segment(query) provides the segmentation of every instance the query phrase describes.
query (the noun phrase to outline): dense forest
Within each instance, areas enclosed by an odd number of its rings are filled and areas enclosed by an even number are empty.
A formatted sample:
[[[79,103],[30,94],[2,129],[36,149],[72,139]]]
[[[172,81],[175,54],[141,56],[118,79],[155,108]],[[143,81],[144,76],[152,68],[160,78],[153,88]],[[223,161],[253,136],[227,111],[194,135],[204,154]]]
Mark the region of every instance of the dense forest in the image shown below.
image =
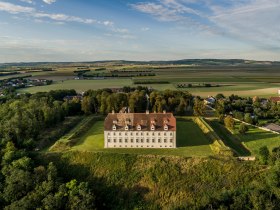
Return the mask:
[[[77,97],[65,97],[78,95],[72,90],[51,91],[47,93],[27,94],[19,96],[12,94],[0,103],[0,209],[24,210],[31,209],[155,209],[278,209],[280,204],[280,148],[274,148],[272,152],[263,147],[257,162],[241,162],[230,157],[216,156],[205,158],[170,157],[103,153],[78,152],[48,153],[36,150],[37,145],[41,140],[41,135],[44,131],[62,124],[69,117],[87,114],[105,114],[113,110],[118,111],[125,106],[129,107],[131,111],[138,112],[144,111],[148,108],[152,111],[160,112],[164,110],[171,111],[179,115],[183,115],[193,112],[199,114],[202,104],[200,99],[194,99],[189,93],[180,91],[151,91],[144,87],[132,88],[126,87],[124,93],[115,93],[110,90],[87,91],[82,101]]]

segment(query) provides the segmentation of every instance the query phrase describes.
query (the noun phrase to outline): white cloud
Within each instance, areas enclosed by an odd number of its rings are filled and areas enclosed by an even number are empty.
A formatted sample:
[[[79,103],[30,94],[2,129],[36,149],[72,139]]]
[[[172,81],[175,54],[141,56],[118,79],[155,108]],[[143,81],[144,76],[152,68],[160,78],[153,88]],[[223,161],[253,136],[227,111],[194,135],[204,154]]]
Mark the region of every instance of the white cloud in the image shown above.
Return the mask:
[[[35,12],[35,9],[31,7],[26,7],[22,6],[9,3],[5,2],[0,2],[0,11],[4,11],[12,14],[25,13],[30,13]]]
[[[47,4],[51,4],[56,2],[56,0],[43,0],[43,2],[45,2]]]
[[[233,37],[262,47],[274,49],[275,46],[280,46],[280,27],[279,23],[280,11],[280,0],[251,0],[250,3],[234,5],[230,8],[217,7],[213,6],[212,8],[214,15],[209,19],[223,30],[225,34]]]
[[[19,1],[23,2],[31,4],[34,4],[34,1],[32,0],[21,0]]]
[[[72,16],[64,14],[60,14],[48,13],[36,10],[35,8],[31,7],[26,7],[5,2],[0,2],[0,11],[4,11],[13,14],[24,14],[35,18],[38,23],[39,18],[40,19],[47,19],[59,22],[59,23],[66,22],[74,22],[86,24],[98,24],[110,27],[113,25],[113,22],[108,20],[104,21],[99,21],[94,19],[77,17],[78,16]]]
[[[141,28],[141,31],[149,31],[151,29],[148,27],[145,27]]]

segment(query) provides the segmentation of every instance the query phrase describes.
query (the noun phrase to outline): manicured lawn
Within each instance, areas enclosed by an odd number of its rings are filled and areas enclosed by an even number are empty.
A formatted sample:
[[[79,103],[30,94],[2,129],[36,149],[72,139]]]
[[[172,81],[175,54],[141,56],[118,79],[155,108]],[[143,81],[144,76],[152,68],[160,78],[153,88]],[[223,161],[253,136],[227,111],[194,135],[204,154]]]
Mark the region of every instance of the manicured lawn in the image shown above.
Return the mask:
[[[267,146],[268,147],[270,151],[274,148],[280,146],[280,135],[276,134],[256,128],[252,127],[250,127],[249,132],[244,135],[239,134],[236,132],[235,136],[241,140],[246,146],[247,148],[251,150],[252,154],[257,154],[260,147],[265,146]],[[239,124],[236,124],[236,129],[238,128]]]
[[[75,146],[73,146],[71,150],[88,151],[98,152],[121,153],[131,154],[160,155],[164,155],[187,156],[206,156],[213,155],[212,151],[209,145],[209,141],[197,125],[190,119],[186,119],[182,120],[177,120],[177,147],[179,148],[173,149],[123,149],[104,149],[103,121],[96,122],[88,132],[84,134]]]

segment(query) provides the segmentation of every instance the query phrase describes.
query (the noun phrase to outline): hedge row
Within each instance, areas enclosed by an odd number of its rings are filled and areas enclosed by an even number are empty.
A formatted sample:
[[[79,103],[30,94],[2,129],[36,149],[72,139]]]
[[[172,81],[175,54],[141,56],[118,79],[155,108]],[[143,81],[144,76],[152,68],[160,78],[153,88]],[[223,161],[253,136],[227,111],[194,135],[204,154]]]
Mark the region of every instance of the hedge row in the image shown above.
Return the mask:
[[[210,146],[213,151],[215,154],[224,155],[233,156],[234,153],[233,152],[230,148],[226,146],[222,140],[216,133],[208,123],[201,117],[197,117],[196,119],[195,117],[195,121],[202,130],[205,135],[210,139],[212,143]]]

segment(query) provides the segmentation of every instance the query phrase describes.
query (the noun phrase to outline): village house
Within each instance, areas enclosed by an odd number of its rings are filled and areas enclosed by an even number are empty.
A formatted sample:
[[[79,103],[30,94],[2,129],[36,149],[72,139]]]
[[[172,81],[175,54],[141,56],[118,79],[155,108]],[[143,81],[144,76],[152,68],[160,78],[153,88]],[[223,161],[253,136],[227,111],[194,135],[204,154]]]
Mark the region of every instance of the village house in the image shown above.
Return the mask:
[[[107,148],[176,148],[176,119],[172,113],[149,113],[149,110],[145,113],[114,113],[114,111],[111,113],[109,113],[105,120],[104,125],[104,147]]]
[[[277,97],[272,97],[271,96],[270,101],[278,104],[280,103],[280,97],[279,96]]]

